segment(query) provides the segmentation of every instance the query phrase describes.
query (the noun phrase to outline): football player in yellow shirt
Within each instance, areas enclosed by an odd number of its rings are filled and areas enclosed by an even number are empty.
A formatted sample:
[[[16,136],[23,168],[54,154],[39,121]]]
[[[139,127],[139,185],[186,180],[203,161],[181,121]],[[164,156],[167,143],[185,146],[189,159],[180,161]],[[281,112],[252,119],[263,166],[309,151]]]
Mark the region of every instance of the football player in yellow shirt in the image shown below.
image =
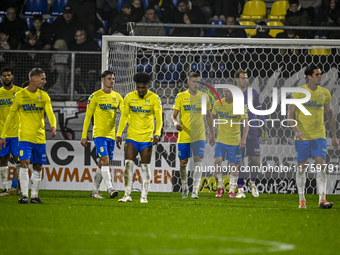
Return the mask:
[[[14,119],[10,128],[10,132],[6,141],[6,145],[0,152],[0,169],[3,186],[3,190],[0,194],[0,196],[6,196],[10,194],[16,194],[20,195],[21,191],[20,189],[20,185],[18,185],[18,175],[20,164],[19,160],[18,139],[19,119],[17,114]],[[0,72],[2,81],[4,86],[0,88],[0,135],[3,130],[4,124],[9,113],[13,100],[14,95],[23,89],[19,87],[14,85],[13,82],[14,77],[10,67],[3,67]],[[10,158],[10,154],[12,155],[15,163],[15,170],[13,176],[12,184],[10,191],[8,188],[8,163]]]
[[[142,203],[147,203],[147,195],[151,179],[150,164],[152,153],[152,146],[158,143],[161,135],[161,131],[163,123],[162,118],[162,106],[159,96],[148,90],[150,83],[150,76],[144,72],[139,72],[134,75],[133,79],[136,84],[136,90],[129,93],[124,99],[124,107],[117,134],[117,148],[121,148],[122,141],[121,137],[127,123],[128,123],[127,138],[125,145],[125,166],[124,179],[125,193],[123,198],[119,199],[119,202],[132,202],[131,193],[134,164],[137,154],[140,153],[141,158],[142,182],[142,191],[140,201]],[[156,118],[156,129],[154,126],[154,121]]]
[[[206,94],[198,90],[200,79],[199,73],[191,72],[188,77],[188,82],[189,89],[178,94],[173,108],[173,113],[171,117],[172,122],[178,131],[178,154],[180,161],[180,174],[182,185],[182,198],[188,198],[189,189],[187,183],[187,168],[188,160],[191,156],[191,152],[193,152],[194,158],[194,164],[195,170],[193,176],[193,190],[191,198],[198,199],[198,191],[202,174],[202,171],[195,171],[198,169],[202,169],[202,161],[204,156],[206,141],[204,118],[201,111],[202,105],[201,99],[203,94],[205,94],[207,100],[206,107],[207,112],[206,117],[209,128],[211,132],[210,141],[212,147],[215,143],[215,137],[213,125],[213,119],[211,113],[211,106],[210,101]],[[176,120],[179,113],[179,121]]]
[[[218,117],[218,119],[226,121],[226,123],[219,121],[217,136],[215,147],[214,163],[215,167],[215,175],[217,182],[217,192],[216,197],[221,198],[224,192],[223,185],[223,174],[221,170],[221,165],[223,158],[227,159],[229,162],[230,175],[229,198],[236,198],[234,192],[237,184],[238,174],[238,169],[242,160],[242,149],[245,148],[249,128],[248,123],[247,107],[245,106],[245,115],[233,115],[233,95],[229,89],[223,89],[224,97],[222,100],[222,106],[218,101],[214,106],[212,112],[214,116]],[[242,129],[242,139],[241,137],[241,133],[240,124]]]
[[[94,180],[94,187],[90,197],[102,199],[103,198],[98,192],[99,187],[103,178],[110,198],[114,198],[118,195],[118,191],[114,190],[111,181],[111,175],[109,165],[110,160],[113,160],[113,155],[115,144],[115,133],[117,109],[122,113],[123,107],[123,99],[120,94],[112,90],[115,83],[115,77],[113,71],[107,70],[101,74],[101,81],[103,84],[103,88],[95,92],[89,97],[85,120],[84,121],[82,137],[81,142],[82,146],[86,147],[88,142],[87,135],[89,124],[94,113],[93,139],[96,147],[96,152],[99,157],[98,168]]]
[[[23,197],[17,202],[20,204],[28,204],[28,189],[29,181],[28,168],[31,160],[33,164],[33,170],[31,179],[32,183],[31,190],[31,198],[30,203],[42,203],[38,196],[39,189],[42,175],[42,164],[46,164],[46,149],[45,126],[45,111],[46,113],[51,127],[50,129],[51,137],[56,136],[56,119],[52,109],[51,100],[47,93],[42,90],[43,87],[46,82],[46,76],[44,71],[40,68],[33,68],[29,74],[29,83],[27,87],[16,94],[8,116],[4,125],[3,131],[1,135],[0,150],[6,143],[6,139],[11,131],[10,128],[17,114],[19,115],[19,151],[20,167],[19,176]]]
[[[317,171],[317,182],[319,197],[319,208],[326,209],[330,209],[333,205],[333,203],[326,200],[327,177],[326,172],[325,161],[327,153],[327,147],[326,134],[324,120],[324,113],[326,110],[328,121],[332,134],[332,144],[335,150],[337,150],[339,145],[336,135],[335,117],[332,110],[329,105],[331,101],[331,94],[327,89],[320,86],[322,73],[320,68],[314,65],[311,65],[306,68],[305,73],[308,83],[300,87],[309,91],[311,95],[311,99],[302,105],[312,114],[310,115],[304,115],[296,105],[289,105],[288,115],[288,119],[296,120],[298,126],[295,126],[295,121],[289,121],[290,124],[295,135],[295,147],[297,155],[296,159],[298,163],[298,168],[296,174],[296,181],[299,197],[299,208],[306,208],[306,201],[304,193],[305,192],[306,172],[308,166],[307,162],[311,155],[314,158]],[[300,93],[294,93],[293,96],[294,99],[304,98],[306,94]]]

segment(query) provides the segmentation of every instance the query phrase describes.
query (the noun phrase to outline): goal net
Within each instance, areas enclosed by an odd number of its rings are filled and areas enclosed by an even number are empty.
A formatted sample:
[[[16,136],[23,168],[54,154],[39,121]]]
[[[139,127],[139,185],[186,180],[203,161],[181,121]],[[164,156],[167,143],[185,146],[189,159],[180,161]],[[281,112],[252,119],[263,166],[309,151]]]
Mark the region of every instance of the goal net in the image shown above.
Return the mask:
[[[102,70],[110,69],[114,71],[116,79],[115,90],[123,96],[136,89],[132,79],[134,73],[142,71],[147,72],[151,77],[150,90],[160,96],[163,105],[164,127],[164,133],[160,144],[154,147],[151,165],[152,178],[151,191],[181,191],[181,185],[179,174],[179,162],[176,142],[178,134],[171,121],[172,108],[177,94],[188,89],[186,82],[188,74],[193,71],[200,74],[202,85],[200,89],[208,94],[211,103],[218,102],[217,97],[209,87],[214,88],[222,98],[223,93],[220,84],[234,83],[234,75],[236,71],[241,69],[246,70],[249,78],[248,85],[258,92],[263,109],[270,109],[273,102],[273,88],[277,88],[279,97],[282,87],[292,88],[306,84],[304,69],[311,64],[315,64],[323,70],[321,86],[328,89],[332,95],[331,105],[336,119],[337,137],[340,137],[339,125],[340,119],[339,109],[340,101],[340,89],[338,75],[338,64],[340,60],[340,48],[338,41],[332,40],[262,39],[206,38],[136,37],[104,36],[102,51]],[[256,184],[260,193],[297,193],[295,178],[296,164],[293,134],[286,121],[287,117],[281,114],[281,103],[279,98],[278,104],[275,111],[271,114],[266,116],[269,138],[265,142],[260,139],[261,167],[257,177]],[[336,194],[340,192],[339,158],[339,151],[334,151],[331,141],[331,132],[325,115],[325,122],[328,152],[326,161],[328,178],[327,187],[327,194]],[[200,188],[200,192],[216,192],[216,186],[212,171],[209,167],[214,165],[214,150],[207,141],[203,165],[208,167],[203,174]],[[116,148],[113,165],[113,181],[117,188],[123,190],[124,153]],[[314,161],[310,160],[309,170],[307,174],[306,193],[317,193],[316,186],[316,175],[317,169],[313,165]],[[140,189],[140,169],[137,163],[134,175],[134,189]],[[189,165],[189,183],[192,187],[193,161]],[[228,173],[224,173],[224,184],[228,190]],[[245,182],[249,182],[249,174],[245,173]],[[247,157],[245,159],[245,166],[249,165]],[[227,166],[227,161],[222,164]],[[245,189],[249,191],[246,184]],[[206,133],[208,129],[206,124]]]

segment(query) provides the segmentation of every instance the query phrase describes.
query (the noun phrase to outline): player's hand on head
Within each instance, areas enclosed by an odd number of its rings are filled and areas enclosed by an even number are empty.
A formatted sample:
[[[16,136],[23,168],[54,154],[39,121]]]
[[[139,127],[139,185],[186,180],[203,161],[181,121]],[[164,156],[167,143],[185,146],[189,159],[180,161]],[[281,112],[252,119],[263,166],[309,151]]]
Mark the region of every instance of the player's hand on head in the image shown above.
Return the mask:
[[[160,139],[158,135],[155,134],[153,137],[152,145],[156,145],[159,141],[159,139]]]
[[[88,146],[87,145],[87,141],[89,141],[85,138],[82,138],[81,141],[81,145],[84,147]]]
[[[122,138],[117,136],[116,140],[117,146],[120,150],[121,149],[122,139]]]
[[[51,134],[51,136],[52,138],[56,136],[56,128],[55,127],[51,127],[49,131]]]

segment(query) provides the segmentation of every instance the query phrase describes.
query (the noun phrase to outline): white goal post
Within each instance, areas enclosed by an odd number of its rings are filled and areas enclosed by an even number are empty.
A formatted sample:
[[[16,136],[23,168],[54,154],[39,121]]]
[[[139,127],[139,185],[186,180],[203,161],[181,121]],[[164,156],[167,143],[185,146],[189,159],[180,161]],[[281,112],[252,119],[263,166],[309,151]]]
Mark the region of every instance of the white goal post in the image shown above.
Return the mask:
[[[340,45],[338,40],[275,39],[235,38],[215,38],[201,37],[197,38],[113,36],[102,36],[102,70],[111,69],[115,74],[116,81],[115,90],[123,96],[136,89],[132,79],[134,73],[141,71],[149,73],[152,78],[150,89],[162,98],[164,117],[164,133],[161,143],[155,148],[151,165],[153,180],[150,191],[180,191],[179,166],[176,141],[177,133],[172,124],[170,118],[175,97],[178,93],[187,90],[186,79],[189,72],[194,71],[200,73],[203,82],[215,88],[217,84],[234,83],[233,77],[235,72],[240,69],[246,70],[249,77],[249,86],[253,87],[259,94],[263,109],[270,109],[272,102],[272,94],[273,88],[278,88],[279,94],[282,87],[297,87],[306,83],[304,69],[311,64],[315,64],[322,69],[322,86],[326,87],[332,94],[332,106],[336,119],[337,137],[340,137],[339,125],[340,117],[340,88],[339,79]],[[258,175],[256,183],[260,192],[271,193],[296,193],[294,166],[296,166],[294,142],[291,130],[279,123],[287,117],[281,116],[279,104],[277,110],[265,119],[279,121],[267,121],[267,126],[269,130],[269,139],[260,145],[262,165],[268,167],[267,171],[262,170]],[[340,150],[334,151],[330,138],[330,128],[326,120],[328,178],[327,189],[327,194],[340,194],[340,179],[339,166]],[[209,171],[203,174],[201,192],[215,191],[213,175]],[[316,193],[316,171],[308,171],[306,187],[306,193]],[[205,154],[204,164],[212,167],[214,151],[207,143]],[[116,148],[114,166],[123,170],[124,164],[124,154]],[[138,170],[135,174],[134,188],[140,188]],[[117,188],[123,190],[123,183],[117,181]],[[210,102],[217,99],[211,94]],[[221,89],[216,89],[218,93],[222,94]],[[201,88],[209,93],[209,89]],[[246,158],[245,165],[249,164]]]

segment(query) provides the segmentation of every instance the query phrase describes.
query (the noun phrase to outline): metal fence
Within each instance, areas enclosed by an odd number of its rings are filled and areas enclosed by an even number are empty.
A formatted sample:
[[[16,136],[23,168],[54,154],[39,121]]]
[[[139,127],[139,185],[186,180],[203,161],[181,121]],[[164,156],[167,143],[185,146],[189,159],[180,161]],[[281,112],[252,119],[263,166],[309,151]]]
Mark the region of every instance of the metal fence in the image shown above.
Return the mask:
[[[55,51],[33,51],[11,50],[0,50],[0,68],[7,66],[11,67],[14,75],[14,84],[18,86],[25,86],[25,83],[28,79],[28,75],[31,70],[36,67],[42,68],[45,71],[47,79],[47,83],[44,88],[49,94],[53,101],[78,101],[90,95],[92,92],[101,87],[100,81],[101,63],[101,52],[85,52]]]

